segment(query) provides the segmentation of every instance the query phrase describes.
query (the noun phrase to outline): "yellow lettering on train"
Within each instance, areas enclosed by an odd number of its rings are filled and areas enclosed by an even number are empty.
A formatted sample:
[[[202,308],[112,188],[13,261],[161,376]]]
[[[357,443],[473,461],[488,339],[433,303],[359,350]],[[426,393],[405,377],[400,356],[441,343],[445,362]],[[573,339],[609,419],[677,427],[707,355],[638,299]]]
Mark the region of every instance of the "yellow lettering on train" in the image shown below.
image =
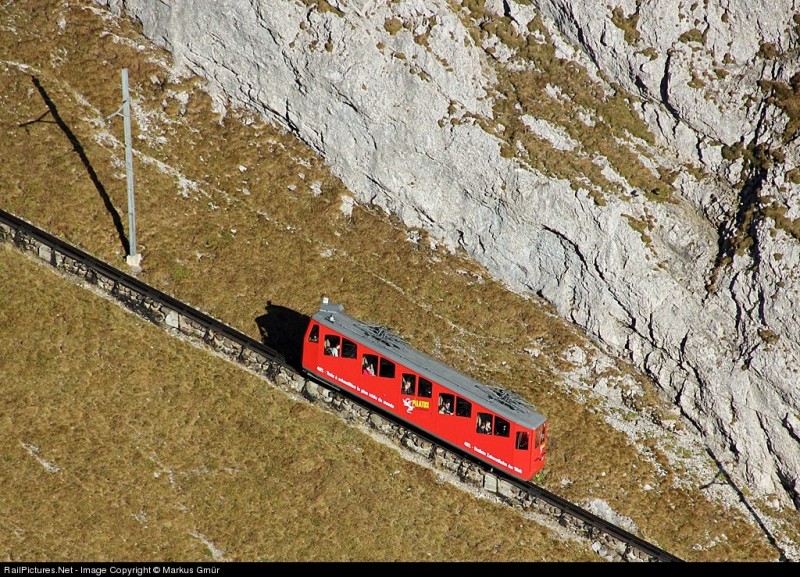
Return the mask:
[[[415,399],[413,400],[412,401],[412,405],[417,408],[422,409],[426,409],[426,410],[430,408],[430,402],[428,401],[424,401]]]

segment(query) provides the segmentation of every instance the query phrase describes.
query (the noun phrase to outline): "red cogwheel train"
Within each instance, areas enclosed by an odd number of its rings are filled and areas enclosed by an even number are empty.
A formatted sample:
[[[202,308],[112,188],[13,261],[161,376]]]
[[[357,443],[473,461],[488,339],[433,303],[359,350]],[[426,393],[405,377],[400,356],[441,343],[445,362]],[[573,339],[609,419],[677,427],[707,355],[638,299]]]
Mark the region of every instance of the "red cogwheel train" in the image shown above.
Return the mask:
[[[453,447],[472,455],[495,469],[524,480],[531,480],[545,465],[547,419],[519,396],[510,391],[480,383],[415,349],[387,328],[358,321],[344,313],[342,305],[331,303],[324,297],[319,311],[312,316],[305,334],[301,366],[307,374],[338,389],[346,391],[430,434]]]

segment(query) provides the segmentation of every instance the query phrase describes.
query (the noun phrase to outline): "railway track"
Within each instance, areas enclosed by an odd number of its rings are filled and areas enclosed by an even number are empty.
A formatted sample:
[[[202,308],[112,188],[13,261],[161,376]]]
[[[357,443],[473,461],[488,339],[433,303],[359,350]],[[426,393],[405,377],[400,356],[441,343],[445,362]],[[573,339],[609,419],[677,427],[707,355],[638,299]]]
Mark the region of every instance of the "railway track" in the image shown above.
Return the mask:
[[[415,430],[346,393],[305,378],[277,351],[214,318],[74,247],[62,240],[7,212],[0,210],[0,242],[9,243],[47,263],[80,284],[94,289],[152,323],[207,347],[263,377],[276,387],[290,393],[300,394],[308,401],[337,411],[348,420],[359,422],[385,435],[390,441],[426,458],[436,467],[455,473],[461,482],[493,494],[501,501],[519,510],[544,516],[556,522],[580,538],[590,540],[592,550],[608,561],[681,561],[681,559],[544,489],[495,472],[454,448],[441,445],[421,431]]]

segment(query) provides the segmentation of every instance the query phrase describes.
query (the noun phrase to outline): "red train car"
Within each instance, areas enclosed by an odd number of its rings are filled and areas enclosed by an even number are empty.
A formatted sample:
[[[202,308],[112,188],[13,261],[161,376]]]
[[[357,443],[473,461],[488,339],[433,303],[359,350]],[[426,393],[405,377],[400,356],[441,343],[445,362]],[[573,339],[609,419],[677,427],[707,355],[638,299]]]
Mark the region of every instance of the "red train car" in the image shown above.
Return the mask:
[[[545,464],[547,428],[547,419],[513,392],[482,384],[460,373],[412,347],[386,328],[361,322],[345,314],[342,305],[331,303],[324,297],[319,311],[312,316],[305,334],[302,361],[304,371],[315,378],[362,398],[371,404],[392,414],[452,446],[472,455],[496,469],[524,480],[531,480]]]

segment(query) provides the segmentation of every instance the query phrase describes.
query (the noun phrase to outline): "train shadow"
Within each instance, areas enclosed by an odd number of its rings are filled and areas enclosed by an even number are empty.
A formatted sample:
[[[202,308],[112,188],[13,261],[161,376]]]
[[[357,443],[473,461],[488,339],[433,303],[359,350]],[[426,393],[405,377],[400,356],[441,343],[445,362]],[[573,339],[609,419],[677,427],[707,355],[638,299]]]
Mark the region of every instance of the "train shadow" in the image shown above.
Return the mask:
[[[310,317],[294,310],[268,301],[265,307],[266,313],[255,318],[263,343],[283,355],[287,362],[293,367],[300,371],[302,362],[302,349],[304,334],[309,322]]]
[[[28,130],[29,126],[40,123],[54,122],[68,139],[85,168],[89,177],[99,194],[107,211],[111,217],[119,239],[126,254],[130,254],[130,244],[125,232],[120,214],[114,206],[105,188],[93,167],[80,141],[60,115],[55,104],[36,76],[32,76],[31,79],[47,108],[45,112],[35,119],[19,124],[18,127]],[[48,114],[52,117],[52,121],[44,120]]]

